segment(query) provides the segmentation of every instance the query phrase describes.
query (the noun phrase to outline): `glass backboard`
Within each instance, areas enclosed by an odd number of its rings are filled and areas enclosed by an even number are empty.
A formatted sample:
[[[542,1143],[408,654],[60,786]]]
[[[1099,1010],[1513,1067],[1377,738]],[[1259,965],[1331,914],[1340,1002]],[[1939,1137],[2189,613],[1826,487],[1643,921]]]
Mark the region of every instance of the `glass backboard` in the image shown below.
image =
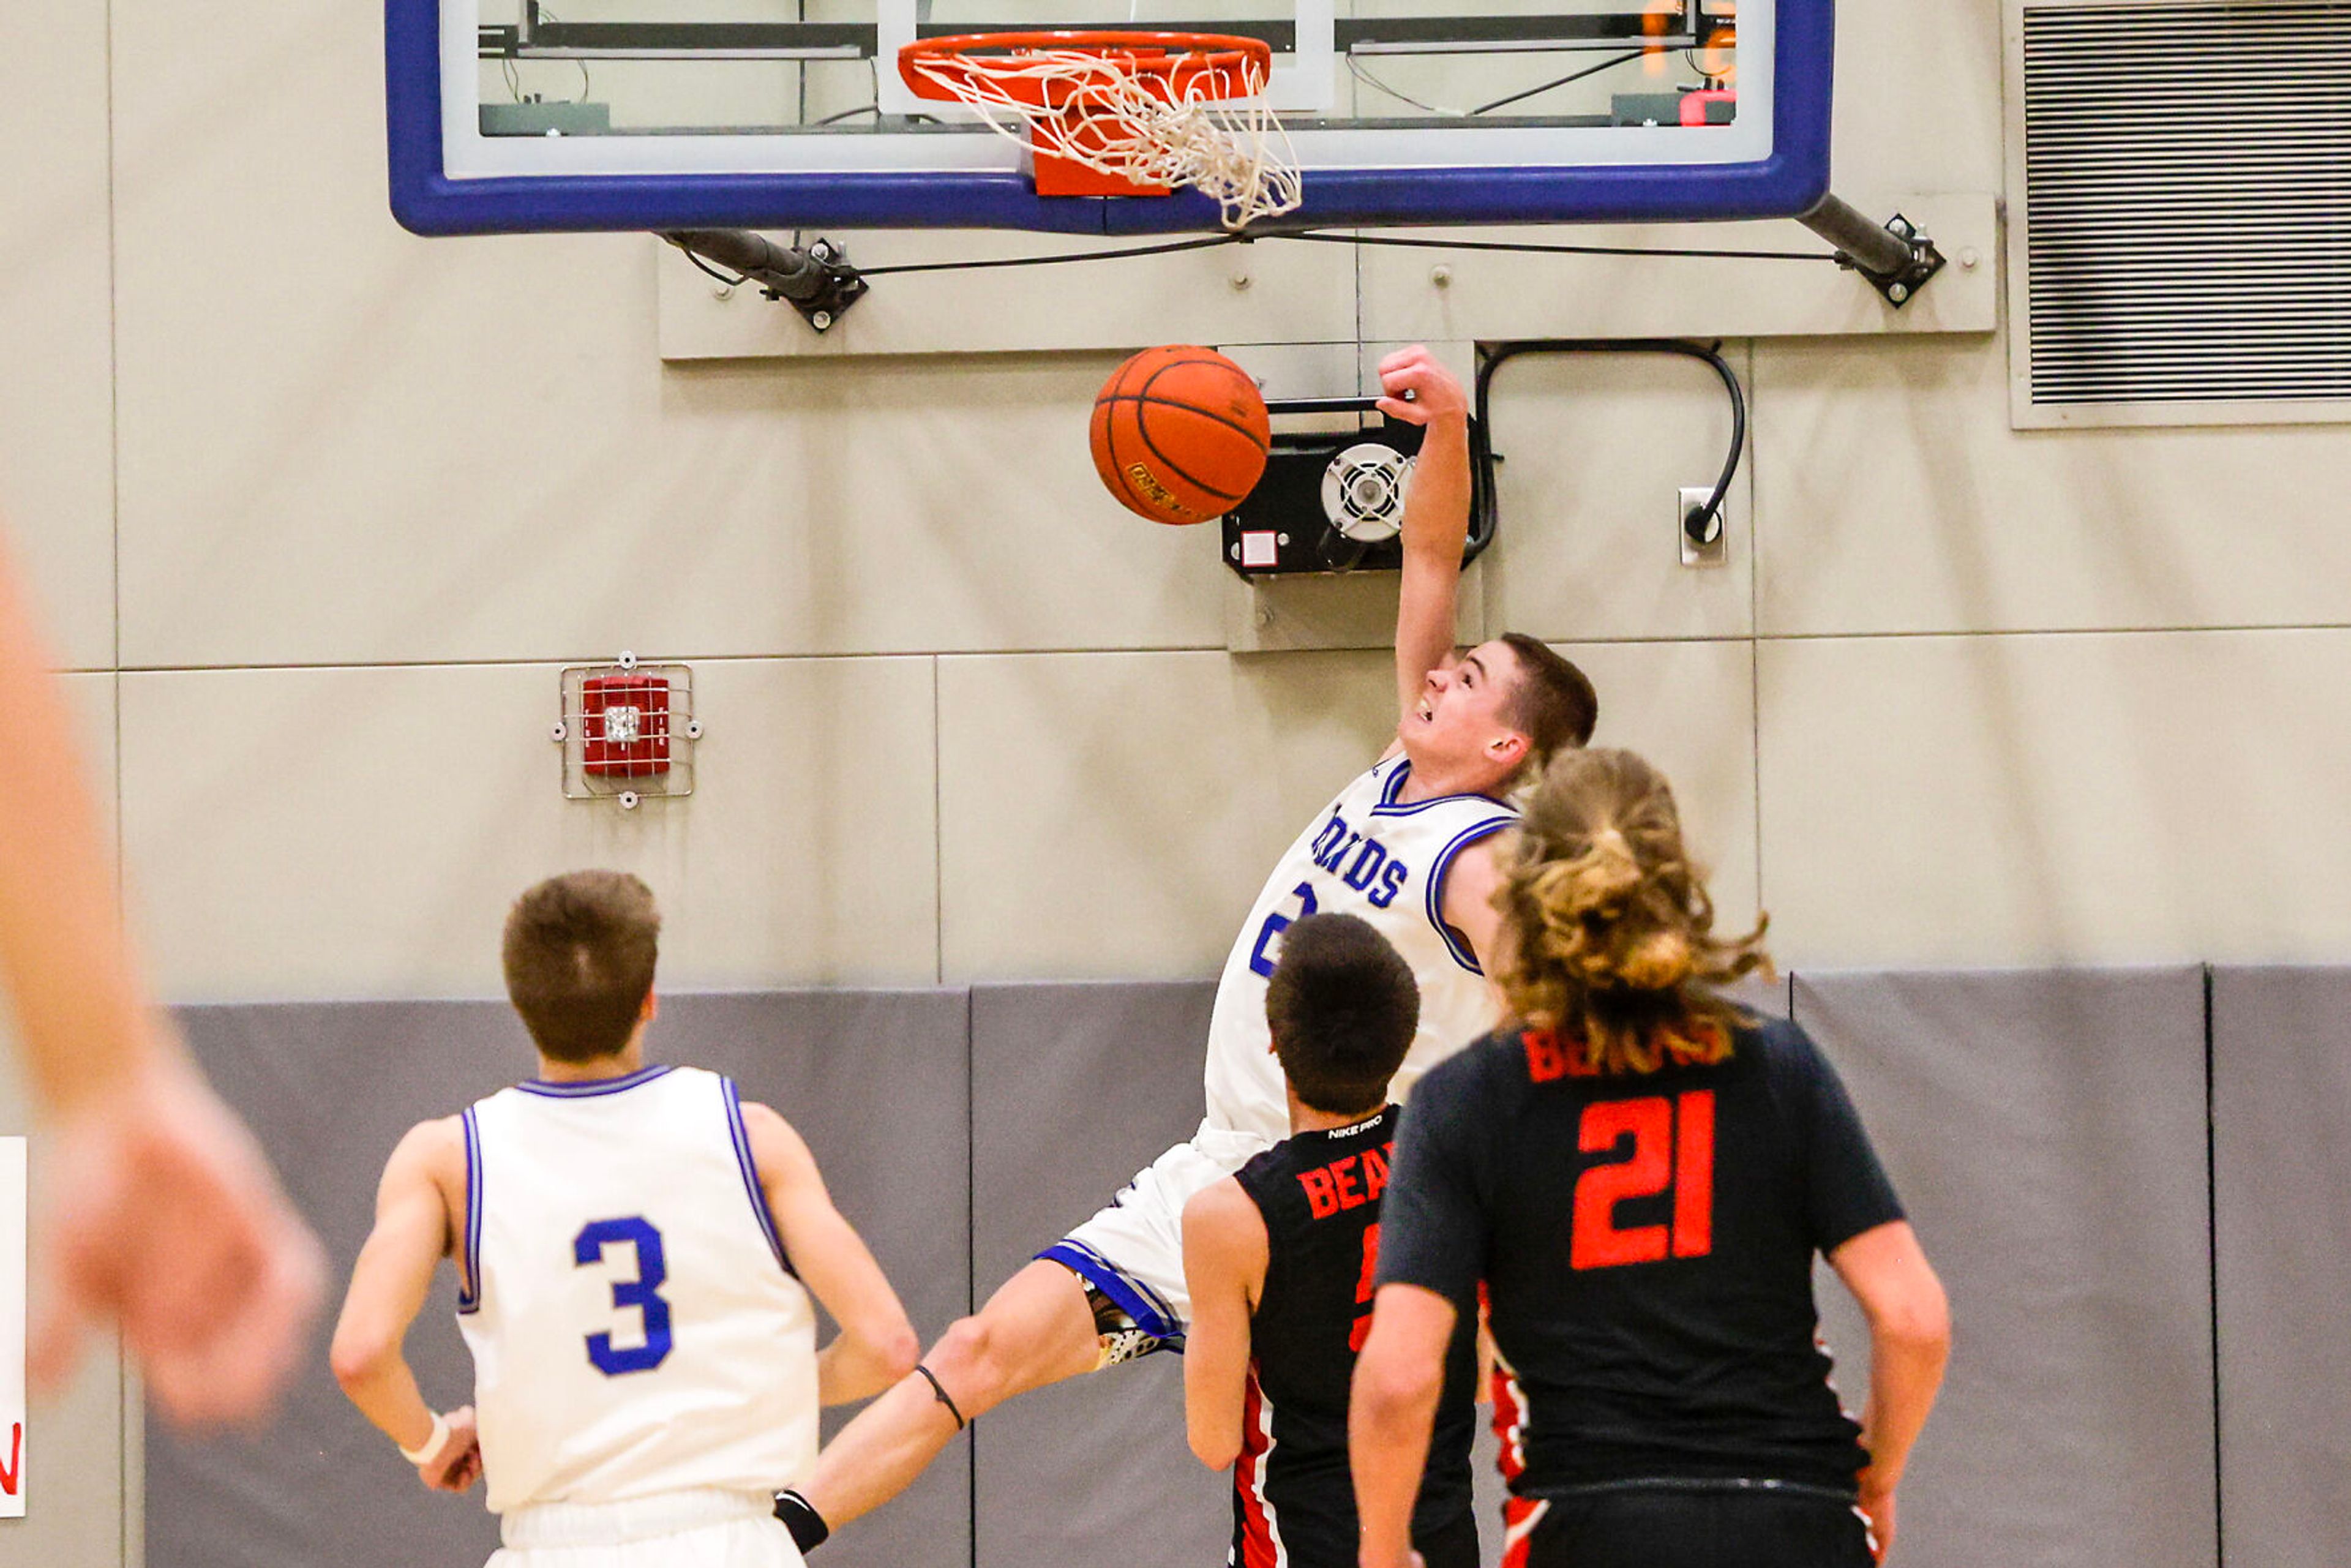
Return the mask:
[[[1786,216],[1806,209],[1826,191],[1834,0],[386,0],[392,200],[400,221],[419,234],[736,226],[985,227],[1115,234],[1214,230],[1218,209],[1205,197],[1039,197],[1019,151],[960,106],[918,99],[899,78],[896,51],[917,37],[1068,27],[1210,31],[1264,39],[1273,53],[1266,101],[1280,115],[1303,177],[1303,205],[1275,222],[1281,228]]]

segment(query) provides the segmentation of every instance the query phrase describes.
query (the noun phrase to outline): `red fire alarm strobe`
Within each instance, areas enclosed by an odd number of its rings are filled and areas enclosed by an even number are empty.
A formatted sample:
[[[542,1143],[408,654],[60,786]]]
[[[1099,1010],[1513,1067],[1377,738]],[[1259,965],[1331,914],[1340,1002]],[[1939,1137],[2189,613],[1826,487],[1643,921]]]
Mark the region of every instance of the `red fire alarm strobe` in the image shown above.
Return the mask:
[[[705,730],[696,713],[692,669],[683,663],[647,664],[624,650],[613,663],[564,666],[559,673],[560,711],[549,735],[562,750],[562,791],[568,800],[610,800],[624,810],[634,810],[646,799],[687,797],[695,791],[695,749]]]
[[[590,777],[638,779],[664,775],[670,768],[670,683],[663,677],[633,673],[587,677],[581,686],[583,769]]]

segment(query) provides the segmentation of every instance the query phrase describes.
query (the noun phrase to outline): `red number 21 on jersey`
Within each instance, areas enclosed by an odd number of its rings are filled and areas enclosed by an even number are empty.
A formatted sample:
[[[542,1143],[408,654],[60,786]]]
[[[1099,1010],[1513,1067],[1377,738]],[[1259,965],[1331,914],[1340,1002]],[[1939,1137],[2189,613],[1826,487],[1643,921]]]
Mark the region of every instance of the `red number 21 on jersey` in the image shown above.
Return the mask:
[[[1630,1156],[1591,1167],[1578,1180],[1573,1196],[1571,1264],[1578,1270],[1705,1256],[1710,1252],[1713,1202],[1714,1093],[1694,1090],[1671,1100],[1662,1096],[1594,1103],[1584,1107],[1579,1127],[1579,1149],[1587,1154],[1615,1150],[1630,1138]],[[1670,1186],[1673,1196],[1671,1223],[1619,1228],[1614,1215],[1621,1201],[1664,1194]]]

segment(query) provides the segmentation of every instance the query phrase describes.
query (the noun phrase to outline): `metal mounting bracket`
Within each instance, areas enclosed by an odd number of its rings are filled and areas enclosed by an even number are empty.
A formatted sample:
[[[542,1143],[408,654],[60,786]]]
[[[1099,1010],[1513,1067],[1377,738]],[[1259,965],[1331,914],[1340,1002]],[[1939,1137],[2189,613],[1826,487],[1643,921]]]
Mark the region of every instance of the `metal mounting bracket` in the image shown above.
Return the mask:
[[[869,282],[848,260],[845,246],[820,237],[804,249],[779,246],[749,230],[715,229],[664,232],[659,236],[692,255],[740,274],[743,281],[758,286],[766,298],[789,303],[818,333],[829,331],[846,310],[869,291]]]
[[[1834,194],[1825,197],[1798,221],[1836,247],[1838,265],[1858,273],[1897,310],[1907,306],[1949,263],[1933,241],[1900,213],[1880,226]]]

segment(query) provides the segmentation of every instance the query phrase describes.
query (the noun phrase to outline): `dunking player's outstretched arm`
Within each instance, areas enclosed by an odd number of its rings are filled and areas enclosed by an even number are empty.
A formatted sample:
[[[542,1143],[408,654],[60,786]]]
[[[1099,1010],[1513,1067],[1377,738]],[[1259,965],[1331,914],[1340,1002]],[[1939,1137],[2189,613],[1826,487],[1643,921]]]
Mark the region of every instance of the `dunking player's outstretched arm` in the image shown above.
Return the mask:
[[[47,1202],[34,1230],[43,1309],[33,1335],[31,1367],[37,1385],[54,1385],[71,1369],[87,1330],[112,1317],[146,1373],[146,1391],[166,1415],[183,1421],[245,1417],[263,1406],[298,1361],[321,1287],[318,1247],[285,1199],[254,1140],[211,1092],[141,983],[118,914],[115,873],[73,739],[74,719],[48,671],[52,661],[13,562],[0,548],[0,712],[8,718],[12,831],[0,835],[0,967],[37,1111],[48,1131]]]
[[[1431,672],[1455,669],[1458,590],[1472,503],[1466,392],[1458,379],[1422,345],[1390,353],[1379,365],[1383,386],[1382,412],[1424,427],[1423,441],[1407,496],[1402,528],[1403,559],[1395,649],[1399,715],[1409,716],[1428,693]],[[1497,882],[1488,842],[1470,846],[1448,867],[1440,895],[1445,920],[1466,937],[1489,974],[1498,918],[1489,903]]]
[[[449,1194],[463,1190],[465,1176],[462,1122],[452,1117],[420,1124],[404,1135],[388,1161],[379,1186],[374,1226],[358,1257],[330,1349],[331,1369],[348,1398],[417,1466],[421,1482],[433,1490],[464,1491],[481,1475],[481,1459],[472,1408],[436,1414],[423,1399],[403,1353],[405,1335],[426,1300],[440,1259],[454,1255],[457,1224]]]
[[[763,1104],[743,1105],[746,1130],[769,1210],[794,1270],[838,1324],[841,1332],[818,1355],[820,1397],[826,1406],[861,1400],[882,1392],[913,1371],[921,1347],[896,1293],[862,1239],[833,1205],[812,1155],[800,1136],[779,1114]]]
[[[1395,643],[1395,672],[1400,713],[1408,713],[1420,699],[1427,673],[1447,664],[1455,646],[1457,591],[1468,532],[1471,500],[1467,396],[1459,382],[1424,346],[1415,346],[1388,355],[1379,366],[1384,395],[1378,406],[1384,413],[1424,427],[1423,440],[1407,494],[1401,535],[1403,559]]]
[[[1195,1455],[1212,1469],[1227,1469],[1235,1463],[1243,1444],[1247,1383],[1252,1350],[1252,1318],[1269,1262],[1269,1243],[1263,1216],[1237,1181],[1226,1177],[1189,1198],[1183,1214],[1183,1265],[1194,1311],[1184,1357],[1187,1436]]]

